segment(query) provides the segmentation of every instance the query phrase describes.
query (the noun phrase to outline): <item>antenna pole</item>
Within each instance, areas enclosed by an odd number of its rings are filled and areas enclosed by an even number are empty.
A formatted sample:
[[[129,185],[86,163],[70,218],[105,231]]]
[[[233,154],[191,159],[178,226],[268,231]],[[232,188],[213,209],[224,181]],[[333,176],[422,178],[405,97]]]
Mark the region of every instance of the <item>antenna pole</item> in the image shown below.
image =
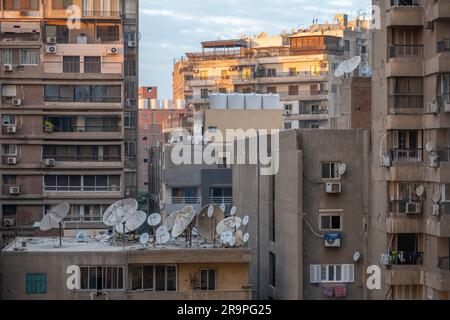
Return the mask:
[[[123,227],[123,243],[125,246],[125,228],[126,222],[124,222],[122,223]]]
[[[59,237],[60,247],[62,247],[62,222],[60,222],[59,225]]]

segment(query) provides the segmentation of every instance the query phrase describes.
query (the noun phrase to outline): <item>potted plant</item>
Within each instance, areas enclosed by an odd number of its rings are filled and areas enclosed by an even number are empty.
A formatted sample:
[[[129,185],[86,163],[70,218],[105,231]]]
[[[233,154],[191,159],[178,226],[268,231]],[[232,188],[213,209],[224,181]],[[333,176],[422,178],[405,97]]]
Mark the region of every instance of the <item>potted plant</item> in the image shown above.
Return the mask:
[[[47,133],[53,132],[54,128],[54,124],[49,120],[45,120],[44,123],[44,132],[49,132]]]

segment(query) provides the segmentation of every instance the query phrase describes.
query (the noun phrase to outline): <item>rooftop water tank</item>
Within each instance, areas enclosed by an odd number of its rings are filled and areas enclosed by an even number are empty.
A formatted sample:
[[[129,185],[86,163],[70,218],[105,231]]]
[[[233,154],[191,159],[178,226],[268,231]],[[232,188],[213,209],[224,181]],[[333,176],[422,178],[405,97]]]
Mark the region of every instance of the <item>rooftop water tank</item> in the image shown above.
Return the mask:
[[[209,99],[210,97],[210,109],[227,109],[227,95],[225,94],[210,94]]]
[[[243,110],[245,107],[245,95],[241,94],[229,94],[228,97],[228,109],[241,110]]]
[[[262,95],[258,94],[246,94],[245,97],[245,108],[249,110],[258,110],[262,109]]]
[[[159,109],[160,109],[160,107],[159,100],[155,99],[151,99],[149,100],[150,102],[150,109],[154,110]]]
[[[277,94],[264,94],[263,97],[263,109],[281,109],[280,98],[281,97]]]

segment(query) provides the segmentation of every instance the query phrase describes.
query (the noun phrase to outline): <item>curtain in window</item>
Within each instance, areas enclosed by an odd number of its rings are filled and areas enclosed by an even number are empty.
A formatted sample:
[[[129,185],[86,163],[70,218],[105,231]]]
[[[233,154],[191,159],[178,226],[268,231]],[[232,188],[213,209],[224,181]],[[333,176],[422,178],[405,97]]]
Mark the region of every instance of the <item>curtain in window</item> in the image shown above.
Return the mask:
[[[2,64],[12,64],[12,51],[8,49],[2,49]]]
[[[37,65],[38,63],[38,50],[36,49],[20,49],[20,65]]]
[[[54,102],[60,101],[59,100],[59,85],[45,85],[45,90],[44,88],[45,94],[45,101]]]

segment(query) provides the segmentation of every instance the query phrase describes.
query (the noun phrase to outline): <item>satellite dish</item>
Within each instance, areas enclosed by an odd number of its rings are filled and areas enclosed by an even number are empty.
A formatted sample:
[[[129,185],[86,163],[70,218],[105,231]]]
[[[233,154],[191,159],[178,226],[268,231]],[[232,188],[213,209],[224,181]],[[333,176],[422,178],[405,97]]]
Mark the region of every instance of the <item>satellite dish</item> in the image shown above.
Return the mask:
[[[160,226],[156,231],[156,243],[159,244],[163,244],[167,243],[170,239],[170,234],[166,226]]]
[[[214,213],[214,209],[215,209],[213,205],[210,205],[208,208],[207,212],[207,216],[210,218],[212,217]]]
[[[439,191],[435,193],[432,198],[433,202],[436,203],[440,202],[441,198],[441,194]]]
[[[109,226],[115,226],[122,223],[124,218],[129,215],[131,215],[135,213],[138,207],[137,201],[133,199],[124,199],[118,201],[113,204],[107,209],[103,215],[103,223]]]
[[[183,212],[179,211],[175,211],[171,213],[167,218],[165,226],[167,227],[167,230],[171,230],[172,229],[175,222],[177,216],[183,214]]]
[[[350,74],[352,72],[358,67],[362,60],[360,56],[356,56],[352,58],[344,61],[340,63],[336,69],[335,74],[336,77],[340,77],[346,74]]]
[[[159,204],[160,211],[161,210],[163,210],[165,206],[165,203],[161,201]]]
[[[150,226],[154,227],[160,224],[162,219],[160,214],[158,213],[154,213],[150,214],[147,220],[147,222]]]
[[[339,169],[339,175],[341,175],[341,176],[345,174],[347,170],[347,165],[345,163],[341,163],[343,164],[340,164]]]
[[[429,153],[433,151],[434,149],[434,143],[432,141],[428,141],[426,144],[425,148],[428,153],[429,151]]]
[[[62,222],[69,212],[70,206],[68,203],[62,203],[58,205],[53,207],[45,214],[40,223],[39,227],[41,231],[48,231],[52,229],[57,228],[59,227],[61,222]]]
[[[229,244],[231,247],[235,247],[234,246],[236,243],[236,238],[234,235],[229,242]]]
[[[224,213],[226,209],[226,206],[223,202],[220,206],[220,208]]]
[[[360,69],[360,74],[365,77],[371,77],[372,75],[372,70],[368,64],[364,64]]]
[[[242,224],[245,226],[247,226],[249,223],[250,218],[249,217],[247,214],[243,219]]]
[[[139,238],[139,242],[143,245],[145,245],[149,242],[150,238],[149,234],[148,233],[145,233],[141,234]]]
[[[135,213],[131,215],[127,215],[122,223],[115,226],[115,230],[120,234],[133,232],[134,231],[144,224],[147,219],[147,215],[145,212],[141,211],[136,211]]]
[[[424,186],[423,185],[419,185],[421,186],[417,187],[415,192],[418,197],[420,197],[424,194],[425,190]]]
[[[233,232],[231,231],[226,231],[222,233],[220,237],[220,241],[224,244],[229,244],[231,241],[233,237]]]
[[[235,216],[237,210],[235,206],[233,206],[230,211],[230,215],[233,216]]]
[[[355,252],[355,255],[354,253],[353,258],[354,262],[358,262],[359,261],[361,256],[360,252]]]
[[[224,219],[224,214],[222,210],[218,207],[214,205],[210,205],[202,208],[196,220],[196,228],[199,234],[202,238],[206,240],[211,241],[215,240],[218,236],[215,230],[217,224]],[[211,208],[212,210],[212,215],[211,212]]]
[[[235,230],[239,229],[242,223],[242,222],[241,218],[235,216],[231,216],[220,221],[216,228],[216,232],[221,235],[223,232],[230,231],[234,232]]]
[[[195,217],[195,211],[192,210],[192,211],[181,214],[176,216],[174,224],[172,230],[172,237],[175,238],[179,237],[186,229],[191,223]]]
[[[87,235],[85,231],[81,230],[77,232],[76,237],[77,242],[85,242],[87,239]]]
[[[250,236],[250,234],[249,233],[245,233],[243,237],[243,243],[248,243]]]

